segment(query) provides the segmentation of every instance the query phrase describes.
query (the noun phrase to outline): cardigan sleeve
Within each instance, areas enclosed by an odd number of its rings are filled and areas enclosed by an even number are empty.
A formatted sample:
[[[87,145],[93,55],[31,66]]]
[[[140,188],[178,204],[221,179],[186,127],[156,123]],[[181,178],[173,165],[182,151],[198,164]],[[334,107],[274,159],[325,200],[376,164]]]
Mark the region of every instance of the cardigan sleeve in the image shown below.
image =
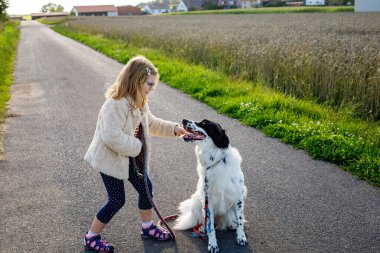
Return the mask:
[[[146,105],[146,110],[150,134],[154,136],[168,137],[172,137],[176,135],[174,131],[175,127],[176,126],[180,124],[173,122],[165,120],[164,120],[153,115],[150,110],[148,105]]]
[[[136,138],[127,134],[123,131],[123,127],[127,119],[124,111],[118,106],[115,104],[109,103],[103,108],[100,120],[100,134],[103,141],[109,148],[121,155],[126,156],[136,157],[140,152],[142,147],[142,143]]]

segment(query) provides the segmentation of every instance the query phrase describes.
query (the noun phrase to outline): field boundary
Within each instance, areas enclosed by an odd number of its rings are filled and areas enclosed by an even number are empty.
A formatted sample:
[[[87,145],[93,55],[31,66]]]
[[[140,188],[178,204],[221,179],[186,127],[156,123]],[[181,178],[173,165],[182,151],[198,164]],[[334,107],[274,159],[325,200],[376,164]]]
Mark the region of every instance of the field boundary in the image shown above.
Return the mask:
[[[282,14],[291,13],[320,13],[343,12],[354,12],[354,6],[333,6],[335,7],[329,6],[322,7],[320,6],[316,7],[310,6],[302,6],[300,7],[275,7],[253,8],[240,8],[232,9],[210,10],[205,10],[182,12],[176,12],[164,14],[165,15],[197,15],[220,14],[270,14],[277,13],[275,14],[284,13]]]

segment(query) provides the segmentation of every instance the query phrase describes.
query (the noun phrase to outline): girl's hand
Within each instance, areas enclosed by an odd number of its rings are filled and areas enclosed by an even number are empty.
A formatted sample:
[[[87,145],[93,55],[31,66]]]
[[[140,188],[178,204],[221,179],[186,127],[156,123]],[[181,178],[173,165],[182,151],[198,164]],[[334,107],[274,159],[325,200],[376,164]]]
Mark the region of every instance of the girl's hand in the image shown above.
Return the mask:
[[[182,127],[178,125],[176,125],[174,131],[175,135],[178,136],[186,135],[191,134],[187,131]]]

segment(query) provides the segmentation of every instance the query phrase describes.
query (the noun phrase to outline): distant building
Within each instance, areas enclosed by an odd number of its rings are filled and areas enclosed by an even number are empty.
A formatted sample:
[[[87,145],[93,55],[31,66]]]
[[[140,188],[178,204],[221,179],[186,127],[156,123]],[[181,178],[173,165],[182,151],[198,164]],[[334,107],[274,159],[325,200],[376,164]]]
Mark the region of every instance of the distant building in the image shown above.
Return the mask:
[[[241,1],[242,0],[216,0],[216,5],[219,6],[223,6],[227,7],[232,6],[236,6],[240,8],[242,4]]]
[[[171,10],[174,11],[181,11],[185,12],[189,11],[189,9],[185,3],[183,2],[186,1],[186,0],[182,1],[180,1],[180,3],[176,6],[174,7],[176,8]]]
[[[203,9],[203,8],[205,4],[205,0],[182,0],[177,7],[177,11],[187,11],[198,10]]]
[[[146,13],[155,15],[158,14],[168,13],[170,12],[170,8],[168,4],[166,3],[155,3],[151,4],[147,4],[144,8],[144,10]]]
[[[261,7],[263,6],[261,2],[261,0],[242,0],[241,3],[241,8],[252,8]]]
[[[72,10],[72,12],[73,14],[74,12],[75,16],[118,16],[118,9],[113,5],[98,5],[94,6],[74,6]]]
[[[264,6],[277,6],[277,4],[285,3],[284,0],[260,0],[261,5]]]
[[[293,1],[295,2],[291,1],[293,2],[286,2],[286,6],[303,6],[304,4],[304,2],[302,1]]]
[[[306,6],[321,5],[325,5],[325,0],[306,0],[305,3]]]
[[[142,15],[143,13],[139,7],[131,6],[132,5],[129,5],[125,6],[118,6],[116,7],[118,11],[118,15],[120,16],[131,15]]]
[[[46,13],[31,13],[31,19],[34,20],[42,18],[57,17],[62,17],[69,16],[69,13],[65,12],[50,12]]]
[[[9,18],[13,20],[18,20],[23,21],[24,19],[22,15],[9,15]]]
[[[378,0],[356,0],[355,3],[355,12],[380,12],[380,1]]]

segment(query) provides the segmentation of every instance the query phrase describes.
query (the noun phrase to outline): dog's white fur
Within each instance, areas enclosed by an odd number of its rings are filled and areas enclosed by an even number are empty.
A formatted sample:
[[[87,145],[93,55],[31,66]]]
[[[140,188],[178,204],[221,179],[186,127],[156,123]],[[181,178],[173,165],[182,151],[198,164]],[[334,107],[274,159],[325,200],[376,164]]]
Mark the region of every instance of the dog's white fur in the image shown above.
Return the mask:
[[[215,234],[215,224],[217,229],[223,229],[228,228],[237,230],[237,243],[244,246],[247,242],[244,230],[244,199],[247,193],[246,187],[244,184],[244,176],[241,167],[241,157],[237,149],[228,145],[228,148],[223,149],[216,146],[206,132],[192,121],[189,121],[193,129],[206,135],[206,139],[195,141],[196,146],[195,151],[197,159],[197,170],[199,178],[196,191],[190,198],[182,202],[179,207],[180,214],[173,229],[184,230],[192,228],[204,222],[205,189],[207,191],[210,214],[207,226],[212,229],[208,232],[208,249],[211,253],[219,251]],[[201,228],[205,229],[205,223]]]

